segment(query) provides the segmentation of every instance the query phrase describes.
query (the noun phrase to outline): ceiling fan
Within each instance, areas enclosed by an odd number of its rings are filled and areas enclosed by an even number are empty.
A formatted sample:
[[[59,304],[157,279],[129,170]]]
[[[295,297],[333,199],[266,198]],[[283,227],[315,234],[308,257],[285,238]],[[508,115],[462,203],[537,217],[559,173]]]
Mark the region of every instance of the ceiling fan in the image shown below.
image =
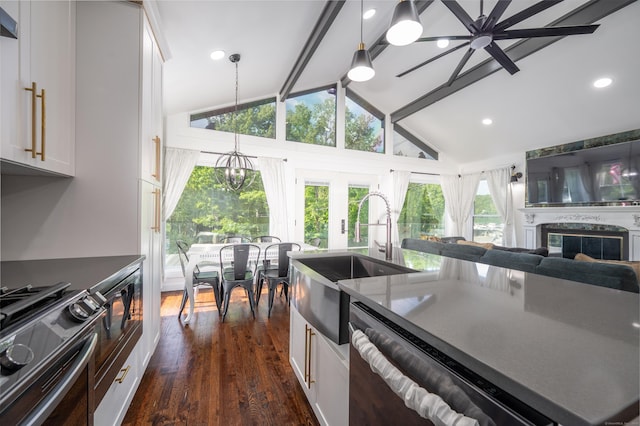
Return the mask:
[[[593,33],[600,25],[587,25],[535,28],[531,29],[507,29],[514,25],[559,3],[564,0],[542,0],[508,18],[498,22],[512,0],[498,0],[488,17],[483,14],[483,0],[480,0],[480,16],[474,21],[456,0],[442,0],[443,3],[469,31],[470,35],[430,37],[419,38],[416,42],[435,41],[443,39],[454,40],[467,40],[466,42],[446,51],[423,62],[395,76],[402,77],[446,55],[464,47],[469,47],[445,85],[449,86],[454,82],[465,65],[476,50],[484,49],[506,70],[512,75],[520,70],[517,66],[494,41],[525,38],[562,36]]]

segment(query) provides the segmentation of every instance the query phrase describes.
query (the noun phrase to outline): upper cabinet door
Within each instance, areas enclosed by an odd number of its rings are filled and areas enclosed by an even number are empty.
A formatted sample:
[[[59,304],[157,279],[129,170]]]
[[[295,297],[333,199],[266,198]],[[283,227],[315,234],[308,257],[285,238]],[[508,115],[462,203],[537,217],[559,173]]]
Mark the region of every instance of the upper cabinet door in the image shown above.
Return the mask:
[[[159,186],[162,181],[162,154],[164,144],[162,118],[162,59],[149,24],[145,19],[143,34],[142,67],[142,102],[141,169],[141,178]]]
[[[10,71],[2,74],[3,98],[3,123],[2,158],[31,167],[54,173],[73,176],[74,172],[75,119],[75,1],[20,1],[18,10],[19,34],[17,42],[18,68],[14,68],[13,57],[9,60]],[[15,115],[5,119],[4,111],[8,111],[9,105],[13,105]]]

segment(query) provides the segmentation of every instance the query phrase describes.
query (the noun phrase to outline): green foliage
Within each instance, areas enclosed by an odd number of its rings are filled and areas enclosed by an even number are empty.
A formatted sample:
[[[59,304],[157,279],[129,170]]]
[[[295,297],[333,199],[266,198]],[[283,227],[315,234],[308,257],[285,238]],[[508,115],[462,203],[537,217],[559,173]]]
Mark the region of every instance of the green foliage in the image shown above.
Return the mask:
[[[193,171],[174,212],[167,222],[167,246],[170,253],[175,253],[175,240],[183,240],[190,244],[194,242],[197,233],[207,231],[217,233],[221,235],[230,234],[238,234],[252,236],[268,234],[269,224],[269,213],[263,186],[259,173],[251,186],[239,192],[227,191],[225,187],[217,182],[213,167],[196,166]]]
[[[317,186],[307,185],[305,188],[305,195],[304,236],[305,242],[309,242],[316,238],[320,238],[322,243],[320,247],[326,248],[328,239],[329,201],[329,191],[327,186]]]
[[[382,136],[375,128],[371,126],[376,120],[379,121],[376,117],[370,114],[357,114],[352,112],[347,106],[345,116],[345,148],[350,149],[371,152],[379,152],[379,148],[382,143]]]
[[[444,227],[443,219],[445,210],[444,205],[444,199],[440,185],[434,184],[424,184],[410,183],[407,192],[404,205],[399,217],[398,223],[400,234],[400,239],[407,238],[419,238],[420,234],[437,235],[443,235]]]
[[[234,133],[243,134],[271,138],[275,138],[276,105],[275,102],[252,107],[237,111],[234,123],[234,112],[227,113],[213,116],[207,118],[208,122],[207,129],[210,129]]]
[[[287,140],[319,145],[330,146],[335,146],[335,130],[336,104],[335,97],[333,96],[315,104],[297,103],[292,111],[287,108],[286,137]]]

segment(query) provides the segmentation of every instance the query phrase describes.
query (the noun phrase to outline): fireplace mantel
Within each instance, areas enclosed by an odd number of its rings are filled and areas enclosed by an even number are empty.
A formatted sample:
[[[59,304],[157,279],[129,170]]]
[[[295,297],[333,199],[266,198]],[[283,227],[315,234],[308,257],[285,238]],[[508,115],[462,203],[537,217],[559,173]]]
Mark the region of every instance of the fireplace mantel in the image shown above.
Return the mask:
[[[578,223],[612,225],[623,227],[629,230],[629,260],[640,260],[640,206],[590,206],[588,207],[530,207],[518,209],[524,216],[523,224],[525,241],[525,246],[532,249],[541,246],[540,233],[540,225],[552,223]]]

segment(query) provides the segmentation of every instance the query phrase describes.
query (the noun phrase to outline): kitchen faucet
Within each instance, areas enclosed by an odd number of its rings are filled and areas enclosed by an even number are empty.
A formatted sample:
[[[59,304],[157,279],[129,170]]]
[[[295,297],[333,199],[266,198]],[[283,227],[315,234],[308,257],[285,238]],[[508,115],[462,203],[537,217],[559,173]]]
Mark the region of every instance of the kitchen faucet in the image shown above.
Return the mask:
[[[391,226],[391,213],[390,204],[386,196],[380,192],[371,192],[366,195],[363,198],[359,203],[358,208],[355,225],[355,231],[354,242],[360,242],[360,226],[379,226],[383,225],[379,223],[371,224],[361,224],[359,219],[362,205],[370,196],[377,196],[383,199],[386,205],[386,213],[387,217],[386,224],[386,239],[385,250],[386,260],[391,260],[392,258]]]

